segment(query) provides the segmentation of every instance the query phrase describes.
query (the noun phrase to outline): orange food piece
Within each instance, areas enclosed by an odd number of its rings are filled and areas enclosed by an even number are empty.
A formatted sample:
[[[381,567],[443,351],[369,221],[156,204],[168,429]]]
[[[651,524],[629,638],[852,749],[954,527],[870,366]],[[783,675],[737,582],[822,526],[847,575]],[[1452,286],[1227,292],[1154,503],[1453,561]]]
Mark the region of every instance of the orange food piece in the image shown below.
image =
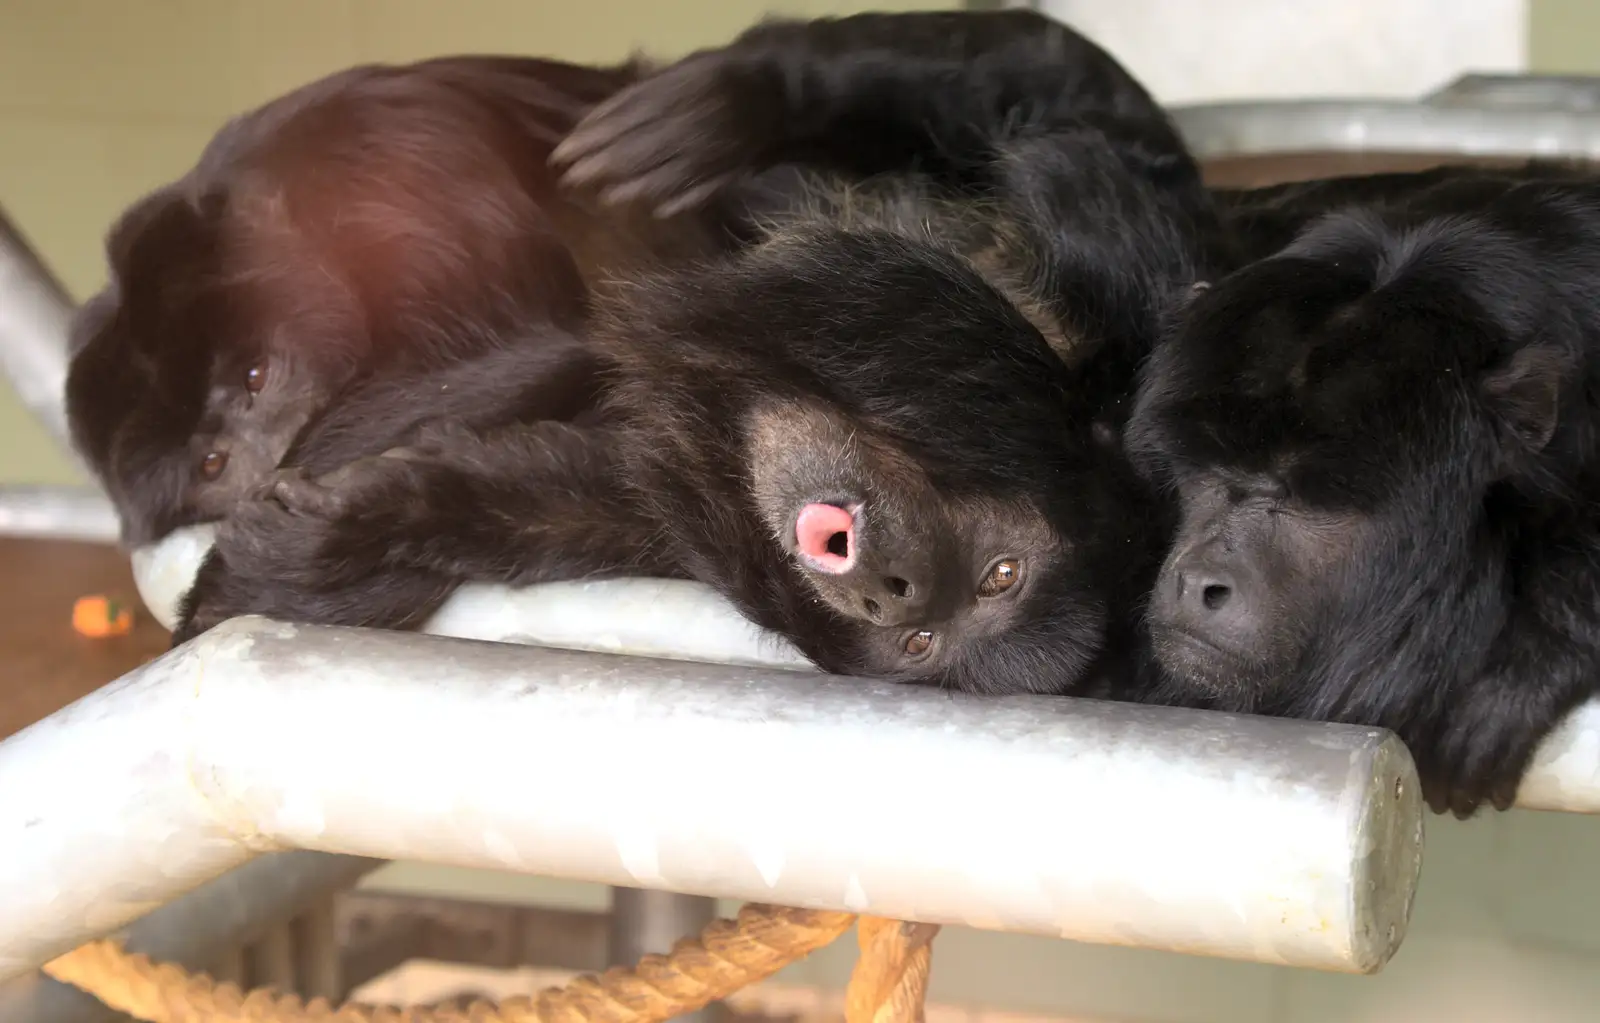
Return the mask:
[[[131,631],[133,619],[130,609],[103,595],[93,595],[80,598],[75,602],[72,618],[73,628],[79,633],[90,638],[102,638],[127,634]]]

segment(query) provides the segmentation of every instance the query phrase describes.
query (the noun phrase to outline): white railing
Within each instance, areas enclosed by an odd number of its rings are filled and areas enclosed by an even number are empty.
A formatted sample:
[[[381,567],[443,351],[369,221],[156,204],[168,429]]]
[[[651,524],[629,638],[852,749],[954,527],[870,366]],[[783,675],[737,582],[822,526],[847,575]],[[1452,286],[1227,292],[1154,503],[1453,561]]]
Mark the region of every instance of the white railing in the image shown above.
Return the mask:
[[[988,698],[792,671],[642,658],[240,618],[216,628],[0,744],[0,979],[23,972],[266,851],[285,847],[515,871],[594,882],[1358,972],[1380,968],[1403,937],[1421,861],[1423,820],[1414,767],[1402,743],[1386,730],[1046,697]]]

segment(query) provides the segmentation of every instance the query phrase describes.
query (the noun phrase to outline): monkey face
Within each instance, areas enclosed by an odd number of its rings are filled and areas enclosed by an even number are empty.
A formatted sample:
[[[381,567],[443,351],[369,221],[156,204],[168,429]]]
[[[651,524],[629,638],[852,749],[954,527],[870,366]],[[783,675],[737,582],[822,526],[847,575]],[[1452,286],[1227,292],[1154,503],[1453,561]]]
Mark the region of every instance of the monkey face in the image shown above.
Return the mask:
[[[754,499],[772,535],[819,598],[841,616],[863,624],[881,671],[931,669],[975,637],[1002,634],[1016,623],[1037,579],[1049,573],[1060,558],[1061,541],[1039,510],[1016,498],[1005,500],[943,494],[900,446],[885,442],[833,412],[808,404],[773,404],[752,416],[747,433]]]
[[[1210,695],[1257,694],[1292,676],[1343,594],[1361,592],[1360,574],[1382,543],[1377,517],[1342,513],[1295,500],[1280,481],[1264,478],[1227,482],[1218,474],[1206,473],[1184,479],[1178,486],[1182,520],[1150,599],[1149,618],[1154,649],[1165,670]]]
[[[1156,655],[1177,681],[1240,708],[1343,704],[1364,685],[1379,686],[1405,670],[1443,674],[1493,636],[1504,613],[1505,538],[1492,524],[1508,482],[1553,436],[1565,364],[1548,340],[1548,318],[1507,303],[1539,292],[1473,276],[1475,266],[1517,267],[1510,256],[1491,260],[1472,249],[1484,239],[1441,231],[1396,238],[1358,218],[1321,224],[1285,254],[1254,264],[1194,296],[1175,333],[1151,358],[1128,430],[1129,450],[1144,469],[1177,493],[1182,519],[1149,602],[1149,624]]]
[[[263,301],[251,284],[232,281],[219,272],[213,253],[224,244],[224,227],[217,211],[173,191],[162,191],[135,208],[120,222],[109,243],[112,282],[82,307],[75,318],[66,399],[76,444],[103,480],[122,518],[124,542],[143,545],[181,526],[222,518],[270,475],[299,432],[339,385],[343,365],[336,351],[320,357],[315,345],[291,344],[288,321],[301,307]]]
[[[270,478],[300,431],[326,401],[326,374],[309,373],[286,352],[267,350],[245,364],[237,358],[219,359],[210,381],[205,408],[187,449],[193,471],[184,501],[202,519],[222,518]]]

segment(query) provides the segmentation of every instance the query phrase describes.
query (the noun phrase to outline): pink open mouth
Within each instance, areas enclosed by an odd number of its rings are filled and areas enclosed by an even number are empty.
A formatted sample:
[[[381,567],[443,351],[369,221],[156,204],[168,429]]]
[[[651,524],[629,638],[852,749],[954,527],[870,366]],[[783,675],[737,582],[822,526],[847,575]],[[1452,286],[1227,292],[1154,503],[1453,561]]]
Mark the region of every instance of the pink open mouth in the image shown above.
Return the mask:
[[[795,525],[797,549],[807,562],[818,570],[832,574],[848,572],[853,565],[856,553],[855,516],[852,511],[831,504],[813,503],[803,507],[796,518]]]

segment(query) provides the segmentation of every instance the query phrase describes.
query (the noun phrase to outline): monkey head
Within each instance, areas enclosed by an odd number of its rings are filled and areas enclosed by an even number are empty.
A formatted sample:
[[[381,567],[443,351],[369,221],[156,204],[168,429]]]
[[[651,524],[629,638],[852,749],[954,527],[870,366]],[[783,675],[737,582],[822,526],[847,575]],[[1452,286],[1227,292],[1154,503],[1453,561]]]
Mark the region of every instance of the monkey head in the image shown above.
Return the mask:
[[[278,466],[304,428],[354,382],[427,372],[549,323],[571,333],[581,325],[586,294],[574,257],[556,234],[546,206],[556,204],[537,134],[511,132],[501,103],[515,106],[515,89],[540,86],[494,61],[460,60],[398,68],[360,67],[322,79],[234,120],[216,135],[189,172],[131,206],[108,235],[109,283],[77,316],[65,399],[76,442],[121,512],[126,542],[144,544],[179,526],[221,518]]]
[[[787,230],[729,261],[631,282],[601,318],[595,337],[622,366],[616,395],[638,425],[630,455],[633,478],[694,577],[718,586],[756,620],[789,636],[821,667],[841,673],[890,677],[980,692],[1074,692],[1111,644],[1130,594],[1142,594],[1159,555],[1159,531],[1147,525],[1150,503],[1095,419],[1105,395],[1090,393],[1020,308],[958,252],[893,232],[822,225]]]
[[[1553,485],[1547,454],[1575,376],[1575,334],[1515,241],[1469,224],[1441,220],[1397,231],[1364,214],[1344,213],[1317,222],[1284,251],[1193,292],[1174,329],[1148,363],[1128,428],[1128,448],[1141,468],[1176,495],[1181,518],[1150,600],[1149,625],[1156,655],[1176,683],[1232,707],[1357,716],[1410,674],[1441,681],[1495,635],[1504,612],[1504,536],[1494,521],[1521,488]]]
[[[840,615],[861,624],[861,634],[870,638],[880,668],[927,670],[978,637],[1000,635],[1022,622],[1031,594],[1065,566],[1066,546],[1042,508],[1022,489],[1001,485],[985,492],[967,493],[946,488],[895,438],[879,434],[835,409],[804,403],[763,406],[750,417],[746,448],[751,492],[766,527],[819,598]]]
[[[111,282],[79,309],[73,324],[66,402],[75,442],[99,475],[122,518],[125,543],[149,543],[175,528],[221,517],[277,466],[295,435],[330,396],[341,374],[343,353],[336,344],[289,344],[286,329],[299,312],[298,331],[324,331],[337,337],[355,314],[339,296],[316,288],[275,299],[260,293],[261,279],[229,279],[224,253],[231,244],[224,196],[195,197],[174,186],[154,193],[124,214],[107,239]]]

